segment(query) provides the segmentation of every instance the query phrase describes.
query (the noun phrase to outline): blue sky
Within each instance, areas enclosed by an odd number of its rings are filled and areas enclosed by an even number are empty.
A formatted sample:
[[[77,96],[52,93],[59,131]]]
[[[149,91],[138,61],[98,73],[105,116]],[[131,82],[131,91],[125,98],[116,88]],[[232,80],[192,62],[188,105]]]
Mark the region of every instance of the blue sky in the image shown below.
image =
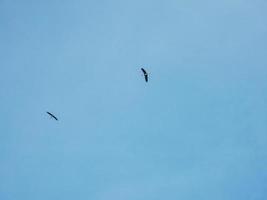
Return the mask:
[[[0,0],[0,100],[1,104],[0,123],[0,200],[45,200],[49,199],[82,200],[86,199],[97,200],[160,200],[164,199],[209,200],[265,200],[267,196],[267,63],[266,57],[267,49],[267,2],[262,0],[233,0],[217,1],[207,0],[199,1],[193,0],[101,1],[75,0],[77,1]],[[143,66],[150,74],[149,82],[145,83],[140,70]],[[58,117],[59,121],[50,120],[45,111],[50,111]]]

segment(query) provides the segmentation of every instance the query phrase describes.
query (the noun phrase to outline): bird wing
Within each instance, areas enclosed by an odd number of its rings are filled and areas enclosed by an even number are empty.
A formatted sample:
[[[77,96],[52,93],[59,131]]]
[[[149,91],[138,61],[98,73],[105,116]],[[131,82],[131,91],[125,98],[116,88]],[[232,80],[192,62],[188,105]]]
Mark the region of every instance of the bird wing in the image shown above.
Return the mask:
[[[58,120],[57,117],[55,117],[52,113],[48,112],[46,113],[48,114],[56,120]]]
[[[148,75],[146,73],[145,77],[145,81],[148,82]]]
[[[146,69],[145,71],[142,67],[141,69],[145,76],[147,74]]]
[[[53,115],[53,118],[58,121],[58,118]]]

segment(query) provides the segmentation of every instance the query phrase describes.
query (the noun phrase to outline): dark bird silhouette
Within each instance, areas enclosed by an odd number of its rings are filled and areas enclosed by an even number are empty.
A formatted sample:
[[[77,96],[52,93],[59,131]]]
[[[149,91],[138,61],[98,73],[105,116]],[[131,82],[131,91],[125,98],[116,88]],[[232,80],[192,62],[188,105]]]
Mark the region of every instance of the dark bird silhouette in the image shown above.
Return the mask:
[[[58,120],[58,118],[53,115],[53,114],[49,112],[45,112],[49,115],[51,116],[49,117],[56,119],[54,120]]]
[[[148,83],[148,74],[145,69],[141,68],[142,71],[144,75],[146,83],[147,81]]]

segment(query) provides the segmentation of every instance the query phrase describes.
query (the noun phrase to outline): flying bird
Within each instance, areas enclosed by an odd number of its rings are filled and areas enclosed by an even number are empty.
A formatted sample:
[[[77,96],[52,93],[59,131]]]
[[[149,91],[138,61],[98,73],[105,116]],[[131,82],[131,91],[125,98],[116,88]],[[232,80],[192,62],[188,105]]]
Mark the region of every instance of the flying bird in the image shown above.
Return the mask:
[[[147,81],[148,83],[148,74],[145,69],[141,68],[142,71],[144,75],[146,83]]]
[[[49,112],[45,112],[49,115],[51,116],[49,117],[56,119],[54,120],[58,120],[58,118],[53,115],[53,114]]]

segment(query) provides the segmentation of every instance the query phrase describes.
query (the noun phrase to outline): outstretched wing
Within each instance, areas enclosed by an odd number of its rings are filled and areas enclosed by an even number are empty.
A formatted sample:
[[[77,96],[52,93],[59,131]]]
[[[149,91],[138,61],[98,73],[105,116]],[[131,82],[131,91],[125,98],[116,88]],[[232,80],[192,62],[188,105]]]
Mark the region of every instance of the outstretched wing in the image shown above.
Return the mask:
[[[144,75],[146,83],[147,81],[148,83],[148,75],[145,69],[141,68],[142,71]]]
[[[148,82],[148,75],[146,73],[145,77],[145,81]]]
[[[145,76],[146,74],[147,76],[147,73],[145,69],[143,68],[141,68],[141,69]]]
[[[53,113],[47,112],[48,116],[49,115],[56,120],[57,120],[59,119],[52,114]]]

